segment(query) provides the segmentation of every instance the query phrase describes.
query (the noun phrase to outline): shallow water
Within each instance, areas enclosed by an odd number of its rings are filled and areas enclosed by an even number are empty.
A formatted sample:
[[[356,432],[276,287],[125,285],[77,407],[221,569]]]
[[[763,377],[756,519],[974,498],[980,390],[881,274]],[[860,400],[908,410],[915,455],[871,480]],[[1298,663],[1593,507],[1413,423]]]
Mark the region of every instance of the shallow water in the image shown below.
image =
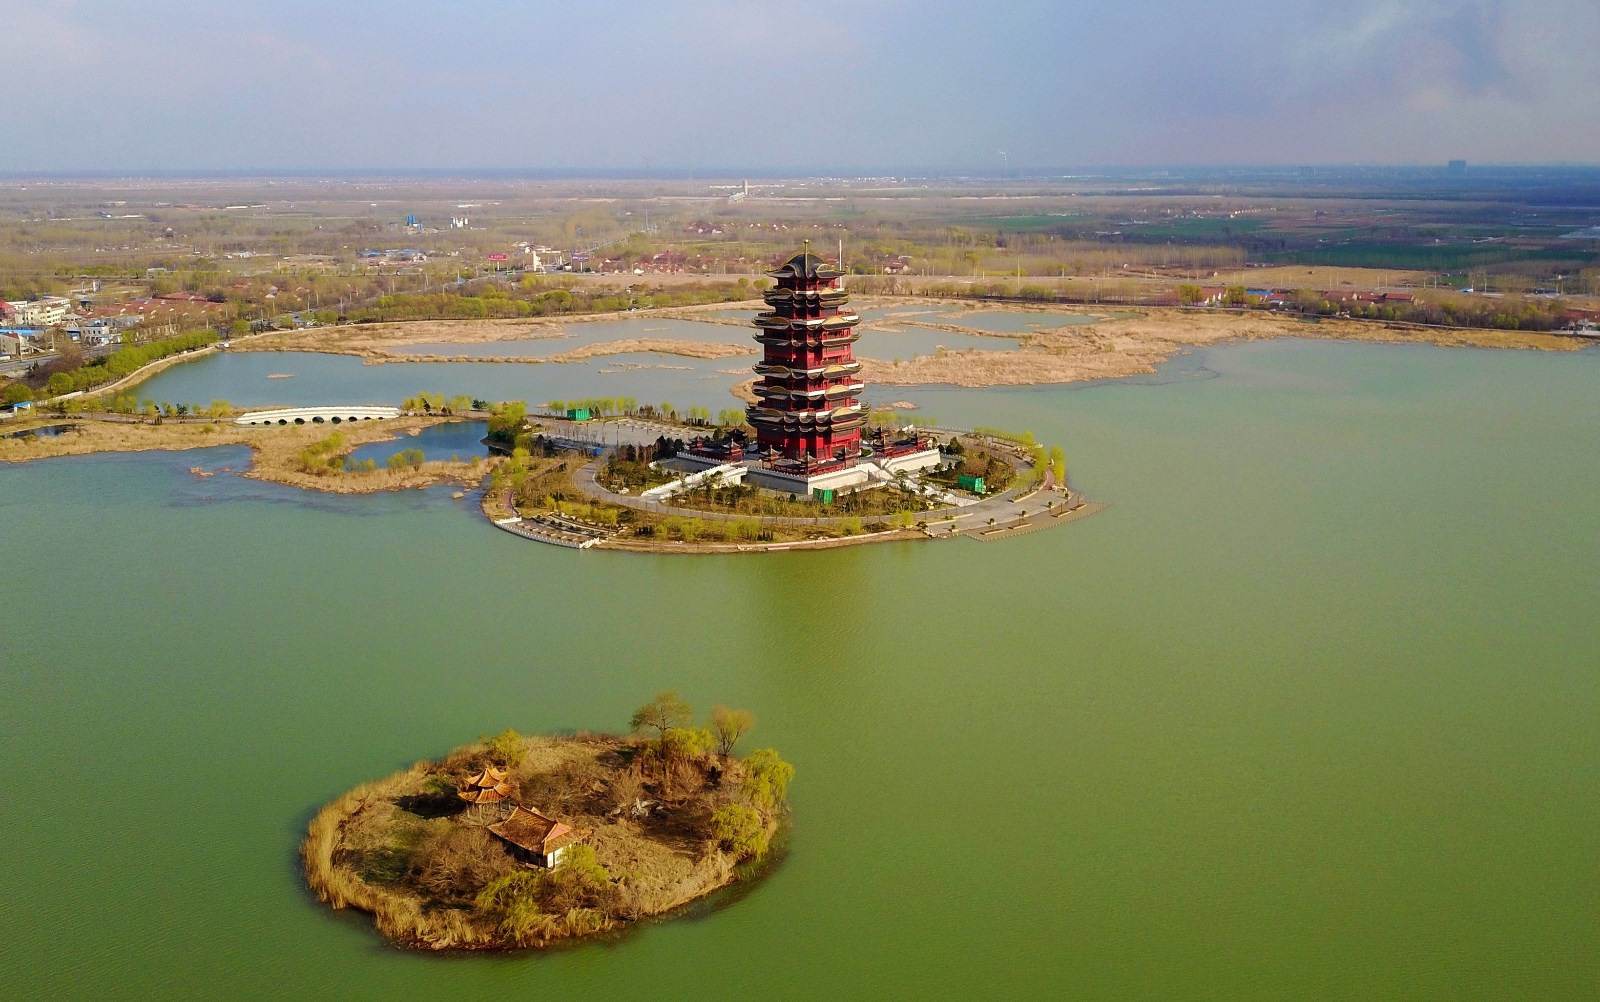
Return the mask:
[[[381,469],[390,457],[403,451],[420,450],[427,461],[446,460],[456,457],[464,460],[489,454],[487,447],[483,442],[487,427],[485,422],[460,422],[426,427],[413,436],[398,429],[398,437],[391,441],[370,443],[353,449],[348,461],[353,464],[372,459]]]
[[[216,354],[162,371],[133,390],[142,398],[171,401],[225,399],[237,407],[308,406],[369,403],[395,405],[421,392],[437,392],[449,396],[463,394],[490,400],[522,400],[532,404],[558,399],[633,396],[642,401],[704,406],[715,410],[737,405],[727,390],[739,379],[748,375],[755,355],[711,360],[640,353],[610,356],[586,362],[553,364],[448,362],[414,362],[365,365],[361,359],[349,356],[282,352],[263,353],[231,352]],[[268,374],[289,374],[292,378],[268,379]]]
[[[1081,523],[1002,542],[936,542],[757,557],[652,557],[543,547],[499,533],[445,489],[372,497],[321,496],[226,475],[192,479],[193,453],[84,457],[0,468],[0,529],[15,573],[0,575],[0,690],[1,983],[20,998],[617,997],[722,993],[753,997],[1590,998],[1600,983],[1594,887],[1600,777],[1600,357],[1278,341],[1196,352],[1186,363],[1211,378],[1006,391],[919,388],[914,398],[948,421],[1022,427],[1065,447],[1075,483],[1113,507]],[[622,727],[631,709],[660,688],[756,710],[755,738],[796,763],[794,840],[781,868],[731,906],[598,945],[538,956],[435,958],[384,948],[359,916],[328,914],[302,891],[292,854],[312,810],[347,787],[489,731]],[[391,365],[340,370],[352,396],[388,399]],[[41,586],[70,567],[70,601]],[[244,450],[217,449],[205,465],[240,464]]]
[[[1099,317],[1092,315],[1069,313],[1049,313],[1029,311],[973,311],[952,316],[938,317],[937,322],[978,330],[1000,333],[1023,334],[1065,326],[1093,324]]]
[[[908,359],[916,356],[937,354],[941,349],[954,351],[961,350],[1003,351],[1016,349],[1021,342],[1011,338],[961,334],[947,331],[905,327],[901,328],[881,328],[863,332],[862,339],[856,346],[856,356],[883,359],[899,358]]]

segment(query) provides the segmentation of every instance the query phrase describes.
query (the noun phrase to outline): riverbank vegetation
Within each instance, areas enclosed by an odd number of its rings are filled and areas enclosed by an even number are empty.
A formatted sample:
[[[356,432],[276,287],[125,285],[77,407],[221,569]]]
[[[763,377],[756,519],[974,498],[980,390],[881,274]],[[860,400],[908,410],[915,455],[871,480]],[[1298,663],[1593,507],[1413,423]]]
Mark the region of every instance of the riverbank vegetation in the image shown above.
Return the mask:
[[[694,508],[696,497],[690,497],[681,514],[639,509],[598,498],[579,488],[575,476],[589,458],[559,448],[541,436],[532,437],[532,449],[519,447],[492,472],[484,507],[488,517],[533,519],[556,514],[615,532],[605,545],[616,548],[640,548],[788,543],[844,539],[871,533],[914,530],[923,501],[892,486],[845,497],[853,498],[848,509],[838,501],[829,505],[815,499],[759,492],[755,498],[744,498],[754,488],[739,488],[742,507]],[[731,496],[714,487],[710,504],[730,501]],[[676,479],[681,473],[653,472],[650,479]]]
[[[74,346],[31,369],[2,390],[7,403],[85,391],[120,380],[156,361],[216,344],[221,337],[213,331],[200,331],[136,344],[128,344],[107,355],[86,360],[82,352]]]
[[[653,286],[643,283],[620,290],[579,284],[570,277],[558,275],[527,275],[516,281],[494,281],[430,291],[378,296],[372,305],[350,311],[345,319],[356,324],[423,319],[513,319],[627,311],[632,309],[673,308],[741,301],[755,298],[770,280],[742,278],[731,281],[708,280],[696,285]]]
[[[674,494],[668,502],[673,506],[696,511],[725,513],[763,518],[843,518],[853,522],[854,534],[863,531],[861,519],[889,518],[895,527],[908,527],[916,521],[915,515],[939,507],[912,491],[891,484],[835,493],[831,501],[823,502],[815,498],[760,489],[753,484],[725,482],[711,477],[697,487]]]
[[[758,749],[742,759],[733,752],[755,723],[750,713],[719,707],[697,728],[689,704],[667,691],[634,712],[629,735],[524,736],[509,730],[345,793],[313,818],[301,851],[308,883],[318,898],[335,908],[353,907],[371,913],[378,931],[397,945],[419,949],[505,949],[534,947],[607,932],[673,910],[740,879],[740,864],[765,858],[787,812],[787,791],[795,770],[772,749]],[[519,806],[551,822],[545,837],[563,842],[553,868],[493,829]],[[487,785],[495,791],[470,804],[458,794]]]

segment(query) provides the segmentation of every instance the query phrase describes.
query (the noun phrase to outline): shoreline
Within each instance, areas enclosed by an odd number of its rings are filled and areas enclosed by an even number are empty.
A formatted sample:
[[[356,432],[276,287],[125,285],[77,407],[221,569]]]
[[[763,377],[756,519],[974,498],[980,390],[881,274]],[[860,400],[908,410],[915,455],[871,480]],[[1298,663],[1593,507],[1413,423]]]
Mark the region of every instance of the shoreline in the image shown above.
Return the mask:
[[[365,494],[424,488],[451,483],[474,490],[497,462],[495,457],[479,458],[477,462],[426,461],[420,468],[381,469],[368,473],[311,474],[296,464],[303,450],[337,431],[345,441],[327,457],[347,455],[362,445],[403,440],[410,431],[469,419],[438,417],[403,417],[392,421],[280,427],[238,426],[228,419],[213,421],[184,420],[153,423],[74,415],[60,418],[42,418],[6,431],[65,425],[72,430],[48,438],[0,438],[0,463],[25,463],[68,456],[155,451],[178,452],[226,446],[245,446],[251,450],[250,465],[237,473],[248,479],[334,494]],[[197,465],[190,470],[195,476],[207,477],[213,474]]]
[[[1011,334],[928,320],[903,321],[898,325],[971,336],[1015,339],[1021,346],[1011,351],[946,350],[896,363],[862,354],[863,378],[888,386],[952,386],[974,388],[1061,384],[1153,374],[1156,367],[1186,349],[1242,341],[1296,338],[1507,350],[1582,351],[1598,342],[1555,333],[1427,326],[1394,321],[1329,318],[1310,319],[1262,311],[1163,306],[1130,306],[1110,309],[1080,304],[1023,303],[867,294],[858,305],[874,307],[956,306],[954,319],[976,311],[1094,316],[1096,321]],[[703,314],[762,307],[758,299],[734,302],[554,317],[478,320],[409,320],[268,332],[237,339],[228,352],[301,352],[362,357],[365,364],[420,362],[574,363],[617,354],[645,353],[709,359],[756,355],[758,351],[726,343],[659,338],[635,338],[596,343],[544,356],[405,355],[384,348],[415,344],[472,344],[561,338],[562,334],[538,330],[565,324],[655,318],[744,327],[745,321]],[[219,345],[159,359],[113,383],[95,387],[85,395],[100,396],[136,387],[166,368],[221,352]],[[729,388],[732,396],[753,403],[746,380]],[[860,329],[869,334],[892,318],[861,322]],[[374,337],[405,330],[396,340]]]
[[[1260,313],[1208,312],[1182,308],[1144,307],[1121,312],[1127,315],[1013,335],[965,329],[957,322],[919,325],[954,333],[1018,337],[1022,345],[1010,351],[948,350],[895,363],[862,354],[862,378],[869,384],[892,386],[942,385],[975,388],[1063,384],[1154,374],[1158,366],[1189,349],[1236,343],[1294,338],[1398,345],[1421,344],[1442,348],[1470,347],[1503,350],[1579,351],[1589,346],[1580,340],[1549,333],[1426,327],[1391,322],[1325,319],[1314,322],[1286,316]],[[1009,311],[1100,316],[1104,314],[1080,309],[1030,309],[1017,306]]]
[[[1590,343],[1553,333],[1434,327],[1390,321],[1325,318],[1314,321],[1277,313],[1150,306],[1116,308],[1005,303],[920,297],[864,296],[860,305],[870,308],[956,306],[955,313],[935,319],[864,321],[860,327],[868,344],[861,346],[864,381],[887,386],[951,386],[975,388],[1062,384],[1146,375],[1187,349],[1233,342],[1290,338],[1520,350],[1579,351]],[[647,353],[706,359],[751,356],[755,350],[719,342],[644,337],[601,342],[543,356],[408,355],[387,350],[409,344],[474,344],[560,337],[540,330],[565,324],[648,317],[741,326],[745,322],[704,313],[760,307],[755,301],[632,312],[530,319],[417,321],[306,330],[272,335],[235,351],[300,351],[361,357],[368,364],[419,362],[475,362],[532,364],[580,362],[615,354]],[[1002,351],[954,349],[894,362],[872,356],[871,335],[882,324],[1018,341],[1018,348]],[[961,317],[974,312],[1088,316],[1095,320],[1011,334],[962,326]],[[729,388],[732,396],[749,403],[748,379]]]

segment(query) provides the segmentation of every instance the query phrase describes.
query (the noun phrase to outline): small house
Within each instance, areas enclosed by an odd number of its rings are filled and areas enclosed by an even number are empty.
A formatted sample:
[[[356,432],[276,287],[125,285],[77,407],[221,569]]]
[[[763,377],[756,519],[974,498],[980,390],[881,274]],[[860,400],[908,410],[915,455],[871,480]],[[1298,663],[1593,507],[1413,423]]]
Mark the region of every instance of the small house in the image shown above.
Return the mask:
[[[487,830],[499,837],[508,844],[514,857],[523,862],[545,868],[557,867],[566,848],[580,839],[581,835],[568,826],[518,804],[506,820],[487,826]]]

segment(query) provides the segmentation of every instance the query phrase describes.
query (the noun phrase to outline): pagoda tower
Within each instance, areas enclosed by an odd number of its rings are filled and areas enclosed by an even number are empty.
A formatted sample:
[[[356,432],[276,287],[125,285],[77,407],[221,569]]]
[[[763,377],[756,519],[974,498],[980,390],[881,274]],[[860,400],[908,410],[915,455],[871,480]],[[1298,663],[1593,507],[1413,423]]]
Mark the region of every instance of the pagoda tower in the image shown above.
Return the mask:
[[[858,377],[862,365],[852,357],[859,316],[847,306],[848,294],[837,285],[843,273],[806,249],[769,274],[777,284],[762,295],[770,310],[755,316],[756,340],[763,345],[763,360],[753,368],[760,378],[752,389],[759,400],[748,408],[747,418],[756,432],[757,452],[766,472],[775,475],[787,486],[841,485],[866,478],[850,475],[862,452],[861,437],[867,414],[858,399],[865,386]]]

